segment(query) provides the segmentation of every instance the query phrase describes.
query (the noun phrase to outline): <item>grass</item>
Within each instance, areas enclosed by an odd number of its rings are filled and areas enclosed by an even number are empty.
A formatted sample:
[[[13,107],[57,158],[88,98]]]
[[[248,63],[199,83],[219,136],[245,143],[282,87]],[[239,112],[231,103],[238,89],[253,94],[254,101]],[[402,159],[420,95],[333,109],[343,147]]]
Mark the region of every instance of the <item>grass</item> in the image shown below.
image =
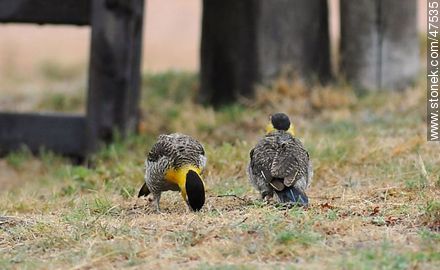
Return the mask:
[[[283,78],[259,90],[254,101],[226,106],[218,110],[195,103],[198,86],[196,74],[171,72],[145,76],[141,104],[143,111],[139,134],[130,136],[125,140],[118,139],[91,157],[91,168],[74,165],[68,159],[43,151],[37,158],[24,149],[0,159],[0,269],[43,269],[136,268],[251,269],[437,269],[440,265],[440,225],[439,204],[440,190],[439,145],[425,142],[425,93],[423,84],[399,93],[376,93],[357,95],[346,85],[319,86],[309,87]],[[308,209],[288,209],[263,203],[248,182],[246,173],[249,151],[262,134],[269,114],[275,111],[284,111],[291,115],[298,135],[305,144],[313,160],[315,176],[309,193],[311,204]],[[163,213],[157,214],[148,200],[135,198],[143,180],[143,163],[146,153],[158,134],[177,131],[196,136],[205,146],[208,158],[208,166],[204,175],[207,186],[207,203],[200,213],[190,213],[177,193],[164,193],[161,202]],[[84,106],[84,96],[79,92],[65,97],[48,95],[36,105],[38,109],[80,111]],[[49,64],[43,71],[48,85],[75,80],[72,85],[80,85],[81,75],[70,76],[68,71],[58,74]]]

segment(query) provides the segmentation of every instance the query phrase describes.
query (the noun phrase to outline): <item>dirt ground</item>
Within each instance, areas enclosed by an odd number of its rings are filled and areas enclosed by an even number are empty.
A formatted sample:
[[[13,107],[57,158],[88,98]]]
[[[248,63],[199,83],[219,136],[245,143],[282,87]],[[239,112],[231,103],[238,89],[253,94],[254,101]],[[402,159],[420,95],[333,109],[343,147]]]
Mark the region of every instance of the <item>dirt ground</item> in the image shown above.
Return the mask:
[[[6,189],[0,190],[0,269],[229,269],[436,269],[440,269],[440,167],[439,144],[426,142],[426,85],[422,79],[417,85],[402,92],[377,92],[357,96],[350,87],[338,85],[308,87],[298,82],[281,78],[269,89],[260,89],[255,100],[246,105],[236,104],[217,110],[194,103],[192,93],[197,84],[197,74],[171,72],[144,76],[141,105],[144,115],[140,125],[140,133],[125,140],[117,140],[91,157],[91,167],[77,166],[60,156],[45,152],[36,157],[24,150],[10,154],[0,161],[0,174],[6,178]],[[256,191],[247,181],[246,170],[250,150],[262,135],[269,115],[276,110],[290,114],[298,137],[304,142],[314,164],[314,179],[307,193],[310,199],[310,208],[286,208],[261,202]],[[161,200],[162,213],[156,213],[152,204],[146,199],[136,197],[143,180],[143,162],[157,135],[176,131],[193,135],[204,144],[208,161],[203,177],[206,184],[206,204],[200,213],[190,213],[178,192],[165,192]],[[48,94],[41,107],[65,111],[78,110],[84,100],[73,93],[63,101]]]

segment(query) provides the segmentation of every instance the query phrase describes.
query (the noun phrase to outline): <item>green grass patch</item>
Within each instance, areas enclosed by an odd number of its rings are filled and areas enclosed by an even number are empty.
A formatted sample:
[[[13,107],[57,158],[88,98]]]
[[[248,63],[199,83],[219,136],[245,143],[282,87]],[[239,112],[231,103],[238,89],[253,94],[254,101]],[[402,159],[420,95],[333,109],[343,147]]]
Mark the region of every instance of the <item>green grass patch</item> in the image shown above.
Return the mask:
[[[196,73],[168,72],[145,75],[140,103],[143,111],[139,134],[130,134],[126,139],[116,132],[112,142],[90,157],[87,166],[76,166],[68,159],[47,151],[42,151],[35,157],[25,150],[10,154],[0,161],[0,181],[8,181],[12,188],[0,194],[0,269],[55,269],[80,267],[90,269],[177,267],[207,269],[293,269],[297,268],[374,269],[435,269],[439,265],[440,243],[438,231],[439,212],[438,191],[440,184],[437,149],[418,138],[425,132],[423,105],[423,85],[397,94],[389,92],[367,93],[363,96],[345,98],[338,86],[312,87],[296,84],[280,85],[256,96],[256,100],[214,108],[195,103],[198,97],[198,82]],[[250,185],[246,171],[250,150],[263,134],[269,115],[277,110],[289,113],[300,137],[304,142],[314,164],[315,177],[307,194],[311,200],[308,209],[285,207],[262,201],[257,191]],[[144,159],[159,134],[169,132],[187,133],[197,138],[204,144],[208,161],[203,177],[207,187],[207,206],[199,213],[189,212],[178,193],[164,193],[161,201],[162,213],[155,213],[153,204],[144,198],[137,198],[136,194],[144,180]],[[74,110],[85,105],[85,100],[78,96],[73,97],[55,94],[45,96],[39,106],[45,110]],[[44,76],[48,81],[48,87],[71,82],[70,75],[57,74],[49,67]],[[419,154],[423,159],[428,174],[422,172],[418,159]],[[314,103],[310,105],[309,92],[316,94]],[[13,216],[12,222],[2,217]]]
[[[17,170],[21,169],[32,157],[32,156],[31,152],[26,148],[21,149],[21,150],[9,153],[6,157],[5,159],[8,165],[12,167]]]

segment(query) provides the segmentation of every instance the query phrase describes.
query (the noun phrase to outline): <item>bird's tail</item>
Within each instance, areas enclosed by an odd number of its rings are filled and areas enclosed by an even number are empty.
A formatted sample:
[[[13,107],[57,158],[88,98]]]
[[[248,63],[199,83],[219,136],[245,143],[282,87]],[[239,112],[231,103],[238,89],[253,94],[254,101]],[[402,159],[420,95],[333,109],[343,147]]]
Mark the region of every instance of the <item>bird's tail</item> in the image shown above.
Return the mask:
[[[282,191],[276,191],[278,197],[281,203],[290,203],[295,204],[299,206],[304,206],[304,207],[308,206],[308,198],[306,194],[302,191],[298,189],[293,186],[289,187],[285,187]]]
[[[138,196],[138,197],[145,196],[145,197],[149,195],[150,193],[150,191],[147,186],[145,182],[144,181],[143,185],[139,191]]]

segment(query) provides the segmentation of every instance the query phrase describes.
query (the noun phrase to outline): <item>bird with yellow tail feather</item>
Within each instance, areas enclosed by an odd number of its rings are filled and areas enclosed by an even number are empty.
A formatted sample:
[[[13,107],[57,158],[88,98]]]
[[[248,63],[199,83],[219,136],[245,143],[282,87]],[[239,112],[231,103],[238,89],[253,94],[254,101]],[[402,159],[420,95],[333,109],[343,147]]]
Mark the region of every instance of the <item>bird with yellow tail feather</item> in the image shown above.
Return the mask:
[[[201,177],[201,174],[206,164],[205,152],[203,146],[195,139],[187,135],[176,133],[166,135],[160,135],[157,141],[152,147],[145,161],[145,182],[139,192],[138,197],[149,195],[151,193],[156,206],[156,210],[160,213],[160,201],[161,193],[168,190],[175,191],[180,191],[181,195],[191,210],[198,211],[202,208],[205,202],[205,185]]]
[[[260,193],[263,199],[271,200],[275,192],[279,202],[284,203],[291,203],[303,206],[308,206],[308,198],[305,192],[311,182],[313,174],[312,165],[308,154],[300,140],[294,137],[294,129],[290,122],[289,117],[283,113],[276,113],[271,116],[269,125],[266,130],[266,134],[250,152],[250,161],[248,167],[248,175],[250,181]]]

